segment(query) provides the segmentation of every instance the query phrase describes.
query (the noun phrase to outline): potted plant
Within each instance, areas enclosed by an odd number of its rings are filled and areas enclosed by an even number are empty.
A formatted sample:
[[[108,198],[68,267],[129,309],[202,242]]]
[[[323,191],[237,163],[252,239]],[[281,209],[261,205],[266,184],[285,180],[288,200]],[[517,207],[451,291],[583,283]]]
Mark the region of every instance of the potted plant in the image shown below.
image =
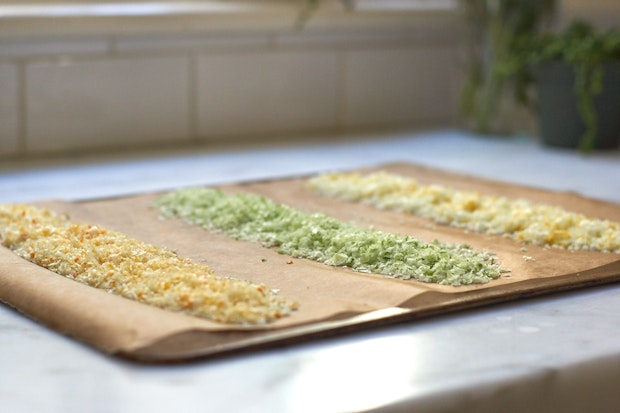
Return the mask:
[[[504,76],[513,78],[518,84],[518,95],[521,101],[538,112],[540,136],[544,143],[552,146],[577,147],[585,153],[594,149],[617,148],[620,143],[620,33],[613,30],[597,30],[583,21],[575,21],[561,32],[533,35],[523,39],[513,48],[510,59],[506,59],[501,70]]]

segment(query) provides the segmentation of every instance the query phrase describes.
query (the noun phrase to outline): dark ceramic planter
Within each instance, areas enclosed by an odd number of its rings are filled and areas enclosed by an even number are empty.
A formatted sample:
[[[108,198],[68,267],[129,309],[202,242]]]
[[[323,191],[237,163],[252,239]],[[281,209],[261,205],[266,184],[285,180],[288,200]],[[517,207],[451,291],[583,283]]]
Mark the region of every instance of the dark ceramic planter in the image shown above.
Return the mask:
[[[538,100],[539,130],[542,143],[554,147],[577,148],[585,130],[585,126],[578,111],[577,100],[574,90],[575,78],[573,68],[562,62],[551,62],[540,66],[536,72],[536,89]],[[594,149],[611,149],[620,147],[620,62],[612,62],[604,65],[603,91],[594,98],[594,105],[598,118],[598,124],[599,132],[594,145]]]

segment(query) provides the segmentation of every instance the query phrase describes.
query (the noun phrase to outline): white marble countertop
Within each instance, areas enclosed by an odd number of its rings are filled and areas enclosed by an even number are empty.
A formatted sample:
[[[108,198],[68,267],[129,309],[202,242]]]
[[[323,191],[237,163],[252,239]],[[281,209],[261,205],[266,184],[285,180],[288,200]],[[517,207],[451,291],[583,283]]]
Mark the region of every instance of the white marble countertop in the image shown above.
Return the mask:
[[[143,365],[109,357],[38,324],[6,306],[0,304],[0,412],[45,412],[305,412],[394,411],[437,412],[617,412],[620,405],[620,285],[612,285],[488,307],[286,347],[176,365]],[[389,135],[356,142],[184,155],[16,170],[0,171],[0,203],[52,198],[78,199],[125,194],[185,186],[298,174],[405,160],[484,177],[563,191],[571,191],[620,204],[620,151],[583,156],[570,151],[547,149],[528,139],[496,139],[472,137],[452,130],[426,133]]]

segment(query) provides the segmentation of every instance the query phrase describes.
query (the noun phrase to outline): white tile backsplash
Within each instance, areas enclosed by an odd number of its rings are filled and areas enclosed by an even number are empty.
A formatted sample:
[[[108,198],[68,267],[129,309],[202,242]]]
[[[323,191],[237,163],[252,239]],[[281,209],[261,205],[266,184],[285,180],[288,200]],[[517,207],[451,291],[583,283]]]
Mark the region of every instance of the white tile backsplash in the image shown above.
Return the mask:
[[[337,120],[338,98],[338,58],[336,52],[326,51],[268,51],[262,52],[215,54],[207,54],[200,57],[197,76],[198,106],[198,129],[200,137],[209,138],[231,135],[263,134],[335,128]]]
[[[189,101],[188,94],[188,64],[186,59],[170,57],[159,58],[113,59],[69,62],[65,64],[45,63],[29,65],[26,72],[26,97],[28,122],[25,136],[26,148],[31,152],[68,151],[78,149],[90,149],[115,146],[131,146],[161,142],[188,140]]]
[[[346,62],[346,76],[345,113],[344,117],[346,125],[368,126],[393,124],[398,125],[410,125],[417,122],[427,123],[450,119],[454,111],[456,94],[454,50],[450,47],[408,47],[377,50],[355,50],[347,53]]]
[[[208,35],[204,34],[184,35],[142,35],[124,36],[116,37],[114,43],[114,50],[119,53],[146,52],[168,53],[191,52],[198,52],[206,50],[235,50],[239,49],[252,50],[268,47],[270,40],[267,36],[256,34],[234,34],[230,35],[213,33]]]
[[[185,2],[180,6],[174,1],[161,5],[185,11],[147,15],[131,7],[121,9],[133,15],[114,15],[113,8],[107,8],[108,15],[88,14],[66,18],[28,8],[25,16],[3,16],[0,34],[0,157],[27,157],[32,154],[77,151],[91,152],[104,147],[206,142],[222,137],[230,141],[237,139],[261,139],[265,134],[299,136],[311,133],[333,133],[382,128],[425,127],[430,125],[455,126],[460,76],[458,53],[460,15],[455,10],[439,6],[439,2],[426,2],[432,10],[405,10],[402,2],[373,2],[373,8],[359,7],[351,14],[338,2],[329,2],[301,29],[293,25],[298,12],[294,5],[278,1],[252,2],[233,1],[222,9],[211,2]],[[563,0],[561,19],[582,15],[599,22],[617,20],[616,0],[605,0],[593,5],[585,0]]]
[[[405,30],[391,29],[378,32],[370,32],[362,30],[335,30],[312,31],[296,31],[283,33],[274,38],[274,43],[279,46],[298,47],[303,46],[308,47],[337,48],[364,47],[362,48],[390,46],[396,43],[410,43],[416,39],[418,35],[415,31],[409,30]]]
[[[15,155],[18,151],[18,104],[19,100],[18,95],[19,91],[18,82],[18,69],[16,65],[6,64],[0,64],[0,156],[0,160],[3,156]]]
[[[87,54],[90,55],[103,55],[109,51],[109,45],[105,38],[101,37],[83,38],[76,38],[72,37],[66,38],[60,37],[43,39],[35,37],[29,38],[0,39],[0,58],[35,58],[63,55]]]
[[[107,33],[45,37],[37,35],[0,37],[0,157],[71,152],[91,152],[104,148],[214,141],[220,139],[258,139],[266,135],[306,135],[310,133],[334,133],[380,127],[396,127],[435,124],[452,125],[454,118],[455,73],[452,31],[423,26],[397,27],[371,25],[368,29],[334,27],[299,30],[290,28],[175,32],[169,29],[138,33]],[[21,89],[16,88],[18,74],[22,79]]]

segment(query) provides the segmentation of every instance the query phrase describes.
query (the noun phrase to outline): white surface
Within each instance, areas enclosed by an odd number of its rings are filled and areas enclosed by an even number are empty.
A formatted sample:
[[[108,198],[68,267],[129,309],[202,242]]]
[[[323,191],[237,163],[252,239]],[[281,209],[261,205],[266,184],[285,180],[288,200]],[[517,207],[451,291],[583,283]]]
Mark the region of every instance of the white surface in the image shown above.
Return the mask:
[[[249,412],[334,412],[367,410],[433,412],[617,412],[620,398],[617,390],[620,373],[620,285],[603,287],[485,308],[288,347],[187,364],[155,366],[139,365],[108,357],[33,322],[6,306],[0,306],[0,411],[5,412]],[[452,131],[410,135],[388,136],[379,141],[186,156],[0,174],[0,203],[50,198],[79,199],[165,189],[183,186],[281,176],[407,160],[466,173],[551,189],[576,191],[588,196],[620,203],[620,151],[584,156],[569,151],[545,149],[527,139],[505,140],[472,137]]]

